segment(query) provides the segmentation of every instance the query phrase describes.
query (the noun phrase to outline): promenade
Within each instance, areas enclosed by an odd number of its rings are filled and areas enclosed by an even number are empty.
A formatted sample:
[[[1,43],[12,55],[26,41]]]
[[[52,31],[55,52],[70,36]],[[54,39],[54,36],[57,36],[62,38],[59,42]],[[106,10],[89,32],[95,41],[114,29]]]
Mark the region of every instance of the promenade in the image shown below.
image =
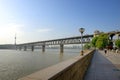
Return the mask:
[[[106,55],[103,51],[96,51],[93,57],[90,67],[89,67],[84,79],[85,80],[120,80],[120,54],[116,53],[115,53],[108,51]]]

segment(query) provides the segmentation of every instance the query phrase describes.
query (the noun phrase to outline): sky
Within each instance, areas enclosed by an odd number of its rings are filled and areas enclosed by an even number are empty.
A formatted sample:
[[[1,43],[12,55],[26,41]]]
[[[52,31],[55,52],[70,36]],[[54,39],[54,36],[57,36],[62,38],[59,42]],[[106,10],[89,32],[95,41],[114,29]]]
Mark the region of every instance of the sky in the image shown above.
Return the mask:
[[[15,34],[17,39],[16,40],[17,44],[31,42],[48,40],[62,38],[69,37],[78,36],[80,35],[79,28],[85,28],[84,36],[86,34],[93,34],[95,30],[97,30],[105,32],[120,30],[120,0],[0,0],[0,44],[14,44],[15,38],[14,40]]]

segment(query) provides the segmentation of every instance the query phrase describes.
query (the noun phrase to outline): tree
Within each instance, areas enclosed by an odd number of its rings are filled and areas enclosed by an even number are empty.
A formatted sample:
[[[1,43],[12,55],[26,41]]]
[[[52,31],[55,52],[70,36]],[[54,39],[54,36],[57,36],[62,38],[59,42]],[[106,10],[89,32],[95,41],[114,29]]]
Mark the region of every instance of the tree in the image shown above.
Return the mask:
[[[100,49],[101,49],[105,48],[108,44],[108,39],[109,41],[108,36],[108,35],[103,33],[99,35],[97,41],[96,40],[96,45],[95,46]]]
[[[88,43],[84,45],[84,49],[90,49],[91,45]]]
[[[108,40],[108,42],[107,49],[111,49],[109,50],[113,49],[113,44],[112,40]]]
[[[91,43],[93,47],[97,47],[97,48],[101,49],[105,48],[108,44],[109,43],[109,39],[107,34],[102,33],[98,36],[93,38],[91,42]]]
[[[91,42],[92,46],[95,47],[96,47],[96,44],[98,37],[94,37]]]
[[[120,39],[117,39],[115,42],[116,47],[119,48],[120,48]]]

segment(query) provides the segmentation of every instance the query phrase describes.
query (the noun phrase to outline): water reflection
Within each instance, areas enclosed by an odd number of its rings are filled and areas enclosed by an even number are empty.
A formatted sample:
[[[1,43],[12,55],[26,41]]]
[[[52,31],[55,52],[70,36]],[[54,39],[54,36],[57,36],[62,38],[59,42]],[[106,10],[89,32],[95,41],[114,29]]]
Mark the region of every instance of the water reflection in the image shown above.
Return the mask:
[[[64,54],[63,53],[59,53],[59,58],[61,62],[63,60],[63,56]]]

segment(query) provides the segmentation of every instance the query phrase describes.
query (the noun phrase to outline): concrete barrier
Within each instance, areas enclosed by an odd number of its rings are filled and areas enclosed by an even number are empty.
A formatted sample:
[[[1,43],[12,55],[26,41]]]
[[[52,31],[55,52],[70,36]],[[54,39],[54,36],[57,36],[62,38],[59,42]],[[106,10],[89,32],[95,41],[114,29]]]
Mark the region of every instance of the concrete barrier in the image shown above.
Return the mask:
[[[89,51],[84,54],[84,56],[78,56],[74,58],[68,60],[57,64],[44,69],[29,75],[18,80],[83,80],[84,75],[91,61],[94,51],[95,50],[90,50],[92,51]]]

